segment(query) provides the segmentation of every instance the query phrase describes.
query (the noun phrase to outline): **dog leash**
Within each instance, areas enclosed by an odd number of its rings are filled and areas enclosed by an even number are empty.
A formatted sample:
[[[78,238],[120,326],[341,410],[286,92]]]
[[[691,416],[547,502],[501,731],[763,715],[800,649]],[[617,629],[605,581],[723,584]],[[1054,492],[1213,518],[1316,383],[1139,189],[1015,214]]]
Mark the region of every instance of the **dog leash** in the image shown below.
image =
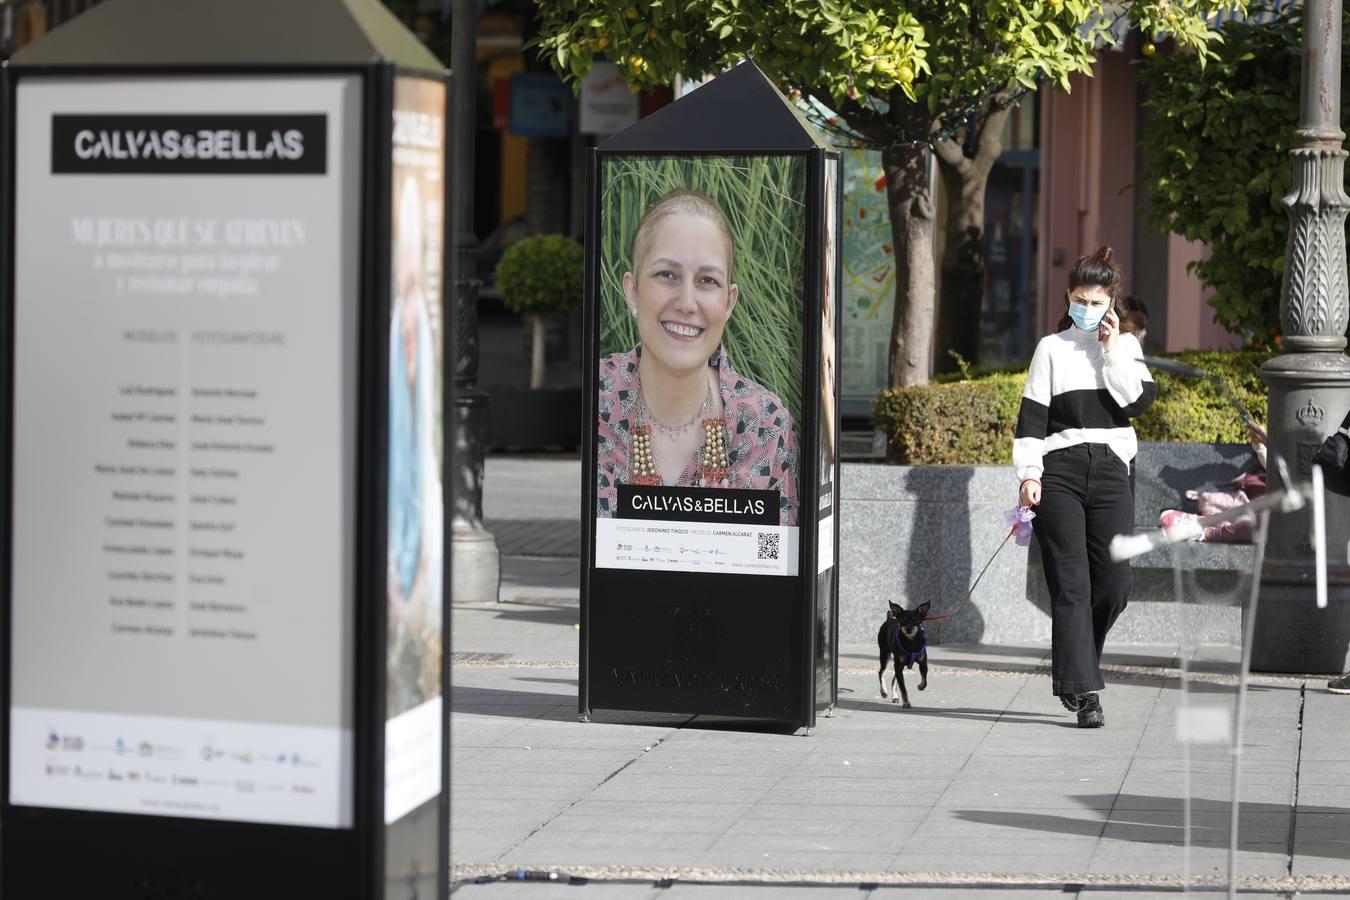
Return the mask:
[[[926,617],[924,621],[929,622],[938,621],[952,617],[968,603],[984,574],[1009,540],[1015,535],[1021,523],[1014,523],[1002,541],[976,577],[964,599],[955,608],[948,612],[939,615]]]

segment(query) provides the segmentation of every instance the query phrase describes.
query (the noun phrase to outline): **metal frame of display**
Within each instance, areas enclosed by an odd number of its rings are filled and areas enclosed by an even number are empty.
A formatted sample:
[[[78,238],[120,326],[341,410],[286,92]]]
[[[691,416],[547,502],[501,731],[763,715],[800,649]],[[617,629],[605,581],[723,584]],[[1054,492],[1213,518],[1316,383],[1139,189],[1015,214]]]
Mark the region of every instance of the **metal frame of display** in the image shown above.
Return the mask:
[[[82,895],[278,898],[300,896],[387,898],[416,896],[417,886],[399,887],[385,868],[390,849],[425,842],[426,835],[409,833],[410,814],[387,826],[383,822],[385,744],[387,611],[385,602],[388,412],[388,324],[391,311],[392,124],[394,83],[397,76],[436,81],[428,74],[380,60],[357,66],[325,64],[207,65],[7,65],[0,75],[0,146],[4,154],[0,192],[8,232],[0,247],[0,441],[10,462],[0,473],[0,798],[0,894],[26,896],[59,882],[63,890]],[[353,773],[344,789],[353,791],[353,827],[322,828],[10,805],[9,784],[10,650],[12,609],[13,465],[15,166],[15,107],[19,82],[47,78],[188,77],[238,78],[355,76],[361,84],[359,270],[355,451],[353,597]],[[447,226],[443,242],[443,405],[448,423],[453,380],[454,319],[446,298],[456,275],[448,225],[451,183],[447,142],[443,201]],[[418,810],[435,803],[435,896],[449,895],[449,734],[443,720],[441,744],[441,791]],[[443,628],[448,635],[451,529],[444,528]],[[441,686],[448,721],[449,653],[442,663]],[[451,75],[439,79],[446,87],[446,132],[450,130]],[[452,509],[449,478],[442,480],[443,511]],[[447,471],[454,442],[445,439],[443,452]]]

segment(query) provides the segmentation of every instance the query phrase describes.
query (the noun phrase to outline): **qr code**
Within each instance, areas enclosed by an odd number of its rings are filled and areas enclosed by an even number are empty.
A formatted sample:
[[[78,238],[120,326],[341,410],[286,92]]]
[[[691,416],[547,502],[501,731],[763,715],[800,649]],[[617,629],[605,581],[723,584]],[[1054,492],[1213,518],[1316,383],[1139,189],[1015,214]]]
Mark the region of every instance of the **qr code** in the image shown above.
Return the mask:
[[[779,545],[780,535],[760,532],[758,535],[758,559],[765,560],[775,560],[779,559]]]

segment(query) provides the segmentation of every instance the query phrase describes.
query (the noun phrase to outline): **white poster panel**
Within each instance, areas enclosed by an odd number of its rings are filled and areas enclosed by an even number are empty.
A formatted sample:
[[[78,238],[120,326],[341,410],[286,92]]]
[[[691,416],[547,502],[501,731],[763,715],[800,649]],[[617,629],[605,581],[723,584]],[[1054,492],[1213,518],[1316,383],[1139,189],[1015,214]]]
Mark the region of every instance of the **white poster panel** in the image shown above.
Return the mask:
[[[384,822],[392,823],[440,793],[442,736],[443,460],[442,384],[445,316],[443,278],[446,85],[440,81],[400,76],[395,82],[392,133],[392,295],[389,334],[389,373],[387,589],[388,621]]]
[[[824,170],[823,214],[824,218],[821,301],[821,349],[819,427],[820,439],[819,462],[819,497],[816,513],[819,524],[818,532],[817,575],[825,572],[834,566],[834,520],[837,447],[837,364],[836,355],[838,308],[836,293],[837,263],[840,253],[837,216],[839,163],[827,158]]]
[[[799,531],[797,527],[770,525],[742,525],[718,521],[648,520],[596,518],[596,567],[656,571],[794,576],[799,573]]]
[[[356,333],[359,269],[361,88],[357,77],[46,78],[22,81],[17,89],[14,379],[11,802],[20,805],[340,828],[352,826],[353,607]]]
[[[635,123],[639,117],[639,97],[631,91],[615,63],[597,60],[582,81],[579,102],[579,132],[607,137]]]

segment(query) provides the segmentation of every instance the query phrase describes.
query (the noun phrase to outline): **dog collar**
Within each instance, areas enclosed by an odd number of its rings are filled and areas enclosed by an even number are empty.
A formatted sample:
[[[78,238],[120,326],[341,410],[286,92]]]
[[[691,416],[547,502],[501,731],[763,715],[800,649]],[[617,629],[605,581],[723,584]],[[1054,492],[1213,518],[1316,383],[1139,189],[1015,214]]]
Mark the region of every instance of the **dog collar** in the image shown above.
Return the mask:
[[[926,654],[926,632],[921,625],[918,630],[919,636],[919,646],[916,651],[910,652],[900,643],[899,639],[901,632],[898,627],[892,634],[892,648],[897,657],[903,655],[907,658],[904,663],[905,668],[912,668],[917,661]]]

